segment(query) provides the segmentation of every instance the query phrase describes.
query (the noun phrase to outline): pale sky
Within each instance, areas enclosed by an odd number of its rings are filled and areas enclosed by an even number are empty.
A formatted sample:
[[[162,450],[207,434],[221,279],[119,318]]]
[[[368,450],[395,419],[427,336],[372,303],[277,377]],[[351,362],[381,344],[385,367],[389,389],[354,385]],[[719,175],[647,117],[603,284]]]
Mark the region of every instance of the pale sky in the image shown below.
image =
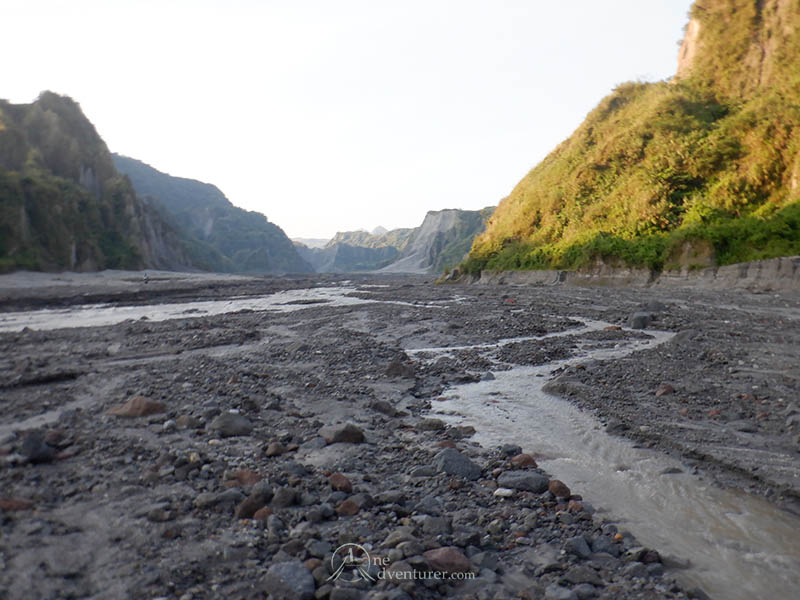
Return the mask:
[[[235,205],[264,213],[291,237],[331,237],[336,231],[419,226],[427,211],[445,208],[477,209],[498,203],[530,169],[578,126],[588,112],[619,83],[631,80],[662,80],[675,74],[678,46],[692,0],[115,0],[0,0],[0,56],[4,56],[0,98],[30,103],[43,89],[65,94],[78,101],[112,151],[136,158],[170,174],[215,183]]]

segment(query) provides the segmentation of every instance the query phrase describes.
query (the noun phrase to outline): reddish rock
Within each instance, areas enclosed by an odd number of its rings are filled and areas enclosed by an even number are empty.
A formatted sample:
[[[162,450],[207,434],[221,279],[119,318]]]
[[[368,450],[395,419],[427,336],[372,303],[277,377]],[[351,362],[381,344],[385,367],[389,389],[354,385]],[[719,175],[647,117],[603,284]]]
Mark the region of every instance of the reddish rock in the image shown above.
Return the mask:
[[[353,489],[352,485],[349,479],[344,475],[340,473],[333,473],[329,478],[329,482],[334,490],[343,492],[348,493],[352,493]]]
[[[605,331],[619,331],[622,329],[621,326],[615,325],[609,325],[604,328]]]
[[[756,414],[756,420],[762,420],[769,417],[770,413],[766,411],[762,412],[760,412]]]
[[[721,413],[719,409],[712,409],[708,411],[707,415],[710,417],[715,417],[720,416]]]
[[[456,443],[451,440],[443,440],[438,442],[437,442],[436,446],[442,448],[452,448],[457,449],[457,447]]]
[[[266,447],[265,453],[267,457],[272,457],[279,456],[285,453],[288,450],[279,442],[272,442]]]
[[[263,495],[251,494],[237,505],[234,514],[235,517],[241,519],[247,519],[252,518],[257,511],[265,506],[266,502]]]
[[[424,557],[433,570],[442,571],[448,573],[463,573],[470,572],[472,565],[470,559],[465,556],[458,548],[451,546],[429,550],[424,553]]]
[[[357,514],[360,510],[360,506],[354,500],[350,499],[346,499],[339,504],[336,509],[337,514],[341,516],[353,516]]]
[[[9,512],[12,511],[27,510],[31,509],[34,505],[33,501],[22,499],[15,499],[7,498],[5,499],[0,499],[0,510]]]
[[[255,512],[252,517],[255,520],[262,521],[266,521],[268,517],[272,514],[272,510],[268,507],[262,507]]]
[[[555,479],[550,480],[548,488],[551,493],[558,498],[570,498],[571,492],[566,484],[565,485],[562,481]]]
[[[240,470],[228,474],[226,485],[227,487],[242,486],[251,486],[263,479],[261,475],[251,470],[245,469]]]
[[[453,478],[449,481],[448,485],[449,489],[453,490],[457,490],[463,488],[465,483],[461,480],[457,478]]]
[[[682,416],[688,416],[689,414],[689,409],[687,408],[682,408],[677,412]]]
[[[567,510],[574,513],[581,512],[584,510],[584,506],[582,502],[577,500],[569,500]]]
[[[511,462],[515,467],[520,468],[536,468],[537,464],[535,460],[531,455],[522,453],[512,457]]]
[[[162,403],[139,396],[135,396],[130,399],[124,404],[113,407],[107,411],[108,415],[123,417],[142,417],[165,412],[167,407]]]
[[[317,568],[323,565],[323,561],[317,558],[310,558],[304,561],[304,565],[308,571],[313,572]]]
[[[674,393],[674,388],[671,384],[667,383],[662,383],[657,389],[654,396],[658,397],[666,395],[670,395]]]

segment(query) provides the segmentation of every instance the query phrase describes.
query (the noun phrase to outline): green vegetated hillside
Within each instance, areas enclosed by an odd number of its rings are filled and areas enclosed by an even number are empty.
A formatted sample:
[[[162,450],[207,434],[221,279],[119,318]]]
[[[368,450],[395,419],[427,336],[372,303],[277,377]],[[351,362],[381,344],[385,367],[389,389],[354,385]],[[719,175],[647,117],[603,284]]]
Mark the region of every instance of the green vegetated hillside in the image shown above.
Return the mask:
[[[190,179],[171,176],[135,159],[114,154],[113,159],[117,169],[129,177],[138,195],[147,198],[161,209],[186,240],[187,250],[197,266],[206,270],[241,273],[312,273],[312,268],[300,257],[292,243],[280,227],[268,221],[263,214],[235,207],[216,186]]]
[[[138,199],[129,181],[116,171],[107,147],[75,101],[46,91],[33,103],[19,105],[0,100],[0,272],[22,268],[38,270],[92,270],[108,268],[140,268],[147,266],[174,268],[185,266],[188,261],[178,235],[152,207]]]
[[[589,114],[583,124],[527,175],[498,207],[484,233],[476,238],[463,270],[474,273],[484,269],[573,269],[597,263],[648,267],[656,270],[730,263],[800,253],[800,0],[704,0],[693,5],[680,53],[678,75],[669,82],[621,84]]]

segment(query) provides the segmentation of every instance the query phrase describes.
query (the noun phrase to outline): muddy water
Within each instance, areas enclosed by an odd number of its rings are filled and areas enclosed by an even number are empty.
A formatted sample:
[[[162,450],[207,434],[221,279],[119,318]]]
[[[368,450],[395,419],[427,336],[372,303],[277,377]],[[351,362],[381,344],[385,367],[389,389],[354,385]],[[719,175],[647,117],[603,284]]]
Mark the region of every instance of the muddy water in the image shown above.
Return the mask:
[[[690,559],[692,567],[678,575],[689,586],[699,586],[713,598],[723,600],[782,599],[797,598],[800,591],[800,520],[763,500],[734,490],[722,490],[687,472],[667,474],[667,470],[684,469],[679,462],[654,451],[636,448],[629,441],[607,435],[594,417],[580,411],[568,403],[541,391],[553,369],[589,359],[614,359],[668,340],[672,334],[655,332],[653,339],[625,342],[612,349],[593,350],[586,347],[579,357],[536,367],[519,367],[495,373],[495,380],[457,386],[448,391],[447,400],[435,404],[435,410],[448,421],[473,425],[478,431],[475,440],[488,447],[511,442],[520,444],[525,450],[537,456],[542,467],[580,493],[631,532],[644,544],[681,559]],[[586,321],[583,329],[564,332],[556,335],[573,335],[597,329],[606,324]],[[447,349],[420,349],[409,353],[426,352],[447,353]]]
[[[0,313],[0,332],[19,331],[26,327],[36,330],[113,325],[128,320],[146,319],[156,321],[231,313],[244,310],[257,311],[274,311],[287,312],[304,308],[316,304],[324,304],[328,306],[349,306],[367,303],[372,301],[347,295],[356,288],[342,287],[322,287],[284,291],[266,296],[234,298],[219,300],[129,306],[107,305],[89,305],[66,308]]]

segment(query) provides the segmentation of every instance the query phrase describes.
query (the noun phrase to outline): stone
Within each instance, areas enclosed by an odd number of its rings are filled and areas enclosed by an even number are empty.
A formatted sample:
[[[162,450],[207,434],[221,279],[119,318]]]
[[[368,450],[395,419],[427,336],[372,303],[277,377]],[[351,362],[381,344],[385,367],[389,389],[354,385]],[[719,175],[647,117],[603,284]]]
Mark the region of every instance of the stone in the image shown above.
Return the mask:
[[[390,533],[381,545],[386,548],[392,548],[403,542],[410,541],[416,541],[417,539],[413,534],[413,529],[410,527],[402,527]]]
[[[26,510],[33,508],[34,504],[32,501],[25,499],[4,498],[0,500],[0,510],[8,512]]]
[[[757,425],[749,421],[746,420],[730,421],[727,426],[736,431],[747,433],[756,433],[758,429]]]
[[[536,468],[537,464],[535,460],[531,455],[521,453],[516,455],[511,458],[511,463],[514,467],[522,469],[523,468]]]
[[[385,372],[386,375],[390,377],[409,378],[414,378],[415,374],[415,369],[411,364],[398,360],[393,360],[388,366]]]
[[[252,494],[238,504],[233,515],[237,518],[244,519],[248,519],[253,517],[257,511],[265,506],[267,502],[262,494]]]
[[[349,423],[322,427],[318,433],[324,439],[327,444],[340,443],[349,443],[358,444],[363,442],[365,438],[364,433],[360,428],[353,424]]]
[[[413,541],[407,541],[397,544],[396,548],[402,552],[404,558],[407,558],[411,556],[419,555],[423,553],[425,549],[421,542],[411,540]]]
[[[574,566],[568,569],[563,576],[565,580],[573,584],[579,584],[586,583],[598,586],[602,586],[603,582],[594,569],[582,565]]]
[[[660,397],[666,395],[671,395],[675,392],[674,388],[671,384],[667,383],[662,383],[657,389],[655,393],[655,397]]]
[[[357,502],[351,499],[348,499],[341,502],[336,508],[336,513],[341,516],[353,516],[359,513],[361,508]]]
[[[424,418],[419,421],[416,426],[416,429],[422,431],[437,431],[442,430],[446,428],[446,424],[441,419],[433,418]]]
[[[118,405],[108,410],[106,414],[113,416],[131,418],[149,416],[155,414],[166,412],[166,407],[163,403],[151,400],[141,396],[134,396],[122,405]]]
[[[644,578],[648,576],[648,572],[646,567],[643,563],[639,562],[632,562],[622,567],[622,573],[628,577],[635,577]]]
[[[595,587],[587,583],[577,585],[572,588],[573,592],[577,595],[578,600],[590,600],[597,597],[598,593]]]
[[[265,455],[268,457],[272,457],[279,456],[287,452],[287,448],[279,442],[272,442],[265,448]]]
[[[549,481],[548,489],[555,497],[560,498],[569,498],[571,494],[570,489],[562,481],[555,479]]]
[[[502,455],[509,457],[511,457],[522,454],[522,449],[519,445],[513,444],[504,444],[499,448]]]
[[[567,510],[572,513],[576,513],[583,512],[586,508],[582,502],[577,500],[569,500]]]
[[[194,506],[201,509],[209,508],[217,504],[218,499],[218,495],[214,493],[210,492],[203,492],[196,496],[193,502]]]
[[[437,472],[436,468],[428,465],[421,465],[413,468],[409,474],[411,477],[418,478],[422,478],[435,476]]]
[[[381,413],[388,416],[393,417],[398,416],[398,412],[390,402],[383,400],[375,400],[369,404],[369,407],[377,412]]]
[[[215,431],[222,437],[232,437],[249,435],[253,429],[253,425],[247,417],[236,413],[227,412],[219,415],[209,424],[209,430]]]
[[[316,588],[316,584],[312,575],[300,561],[288,561],[273,564],[268,570],[262,581],[262,587],[272,600],[312,600]]]
[[[528,471],[506,471],[498,477],[497,482],[500,487],[533,492],[534,493],[541,493],[548,490],[549,481],[547,477],[537,473]]]
[[[30,463],[39,464],[51,462],[56,457],[56,450],[45,442],[44,436],[38,432],[30,432],[23,438],[20,448],[20,452]]]
[[[545,600],[577,600],[577,596],[573,591],[568,588],[560,586],[556,584],[550,584],[545,590]]]
[[[430,550],[424,553],[424,557],[432,569],[449,573],[466,573],[471,571],[472,565],[471,560],[460,551],[457,547],[450,546]]]
[[[174,513],[162,507],[157,507],[150,510],[146,515],[148,520],[152,522],[165,522],[174,519]]]
[[[175,421],[177,428],[182,430],[195,429],[201,428],[203,424],[203,420],[198,417],[191,415],[180,415]]]
[[[297,502],[298,493],[296,489],[289,487],[279,487],[275,492],[272,501],[272,505],[279,508],[284,508],[292,506]]]
[[[517,493],[513,489],[500,487],[493,492],[493,496],[501,498],[508,498],[512,497]]]
[[[427,516],[422,522],[422,529],[423,533],[434,536],[449,533],[452,531],[449,519],[445,517],[439,517]]]
[[[592,553],[588,543],[584,536],[574,536],[576,537],[569,538],[565,544],[565,549],[568,553],[583,559],[588,559]]]
[[[618,419],[614,418],[609,418],[606,424],[606,429],[607,433],[612,434],[620,433],[629,429],[629,426]]]
[[[632,329],[645,329],[651,324],[652,320],[652,314],[647,312],[638,312],[631,314],[628,320],[628,327]]]
[[[482,469],[469,458],[457,450],[452,448],[445,448],[436,455],[434,459],[434,464],[439,472],[442,472],[469,480],[477,480],[481,475]]]
[[[269,507],[265,507],[259,508],[252,516],[253,519],[259,521],[267,521],[270,515],[272,515],[272,511]]]
[[[339,587],[334,587],[331,591],[329,597],[328,595],[329,600],[362,600],[363,596],[363,592],[357,588]]]
[[[334,490],[343,492],[348,493],[352,493],[353,489],[352,484],[348,478],[344,475],[340,473],[333,473],[329,478],[329,482]]]
[[[225,475],[226,483],[234,483],[240,486],[251,486],[262,480],[262,476],[254,471],[247,469],[242,469],[240,470],[234,471]]]

